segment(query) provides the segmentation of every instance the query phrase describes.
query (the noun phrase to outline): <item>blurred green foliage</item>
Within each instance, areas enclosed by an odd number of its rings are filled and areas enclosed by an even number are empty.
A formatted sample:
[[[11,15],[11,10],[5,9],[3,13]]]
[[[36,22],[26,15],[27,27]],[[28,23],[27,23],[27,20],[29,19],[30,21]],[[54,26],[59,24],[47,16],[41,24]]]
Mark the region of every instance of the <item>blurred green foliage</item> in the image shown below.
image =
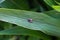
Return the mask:
[[[60,0],[0,0],[0,40],[60,40]],[[31,23],[27,22],[26,20],[30,18],[34,19],[33,20],[33,22]]]

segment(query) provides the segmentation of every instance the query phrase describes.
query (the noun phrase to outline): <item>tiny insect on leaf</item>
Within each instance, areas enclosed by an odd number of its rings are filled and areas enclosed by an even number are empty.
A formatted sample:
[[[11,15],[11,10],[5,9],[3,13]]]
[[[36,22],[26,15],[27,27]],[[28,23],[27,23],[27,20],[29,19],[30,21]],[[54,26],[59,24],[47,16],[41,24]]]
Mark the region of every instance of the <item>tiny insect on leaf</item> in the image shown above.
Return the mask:
[[[32,23],[32,19],[28,19],[28,22]]]

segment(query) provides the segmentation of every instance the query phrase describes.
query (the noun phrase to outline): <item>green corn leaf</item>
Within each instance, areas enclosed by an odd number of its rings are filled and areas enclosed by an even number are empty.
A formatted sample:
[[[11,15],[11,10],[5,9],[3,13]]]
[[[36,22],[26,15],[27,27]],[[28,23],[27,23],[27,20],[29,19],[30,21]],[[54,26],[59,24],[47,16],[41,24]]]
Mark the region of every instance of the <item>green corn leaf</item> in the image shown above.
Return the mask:
[[[56,4],[55,0],[44,0],[44,2],[45,2],[50,6],[56,5]]]
[[[34,11],[45,11],[43,7],[40,5],[39,4],[37,1],[38,0],[18,0],[20,1],[16,0],[6,0],[0,4],[0,7],[4,8],[8,8],[17,9],[29,10]]]
[[[4,29],[7,29],[12,28],[12,24],[4,22],[2,22],[1,25]]]
[[[0,0],[0,3],[4,2],[6,0]]]
[[[59,0],[44,0],[44,2],[54,9],[58,8],[58,6],[60,5],[60,3],[59,3],[60,1]],[[59,1],[59,2],[58,2]]]
[[[52,9],[57,11],[60,12],[59,5],[55,2],[60,0],[44,0],[44,2],[52,8]],[[52,13],[48,13],[47,11],[47,14],[56,18],[60,18],[60,13],[56,13],[53,11],[49,11]]]
[[[0,7],[4,8],[8,8],[17,9],[21,9],[28,10],[29,8],[29,6],[27,0],[6,0],[0,4]]]
[[[31,36],[36,37],[47,40],[51,40],[51,37],[41,32],[37,31],[24,28],[19,26],[20,27],[17,26],[13,28],[11,28],[6,30],[0,31],[0,35],[25,35],[26,36],[27,35]],[[25,36],[23,36],[20,38],[23,39],[21,38]]]
[[[19,26],[30,29],[34,30],[38,30],[43,32],[49,35],[57,36],[60,37],[60,18],[58,19],[54,18],[43,13],[32,12],[30,11],[19,10],[11,9],[7,9],[1,8],[0,11],[0,20],[3,21],[7,22],[18,25]],[[33,18],[32,23],[28,22],[29,21],[27,20],[31,18],[32,20]],[[59,13],[60,12],[54,11],[55,13]],[[48,13],[50,13],[49,11]]]
[[[60,0],[53,0],[59,5],[60,5]]]
[[[56,12],[58,11],[58,9],[54,9],[57,11],[52,10],[44,13],[46,13],[46,14],[57,19],[60,19],[60,12]],[[50,13],[49,14],[49,12],[50,12]]]
[[[60,6],[54,5],[56,6],[52,6],[54,9],[55,10],[60,12]]]

